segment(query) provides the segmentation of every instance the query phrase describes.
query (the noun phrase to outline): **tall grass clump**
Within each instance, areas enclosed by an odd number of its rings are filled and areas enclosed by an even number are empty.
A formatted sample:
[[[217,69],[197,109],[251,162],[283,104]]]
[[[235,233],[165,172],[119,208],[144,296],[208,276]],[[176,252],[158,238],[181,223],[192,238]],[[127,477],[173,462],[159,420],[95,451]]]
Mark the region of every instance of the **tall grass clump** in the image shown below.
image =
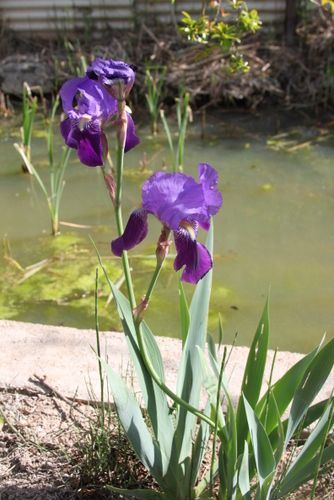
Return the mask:
[[[46,134],[48,155],[48,159],[50,179],[50,186],[48,191],[44,182],[28,156],[25,149],[22,144],[15,143],[14,146],[21,156],[27,168],[36,179],[45,196],[51,218],[51,230],[53,235],[59,234],[59,215],[60,203],[65,184],[64,177],[70,154],[71,151],[69,147],[64,147],[58,162],[55,161],[54,154],[54,126],[56,111],[59,105],[59,96],[57,96],[52,108],[48,124],[46,121]],[[32,124],[29,132],[31,137]]]

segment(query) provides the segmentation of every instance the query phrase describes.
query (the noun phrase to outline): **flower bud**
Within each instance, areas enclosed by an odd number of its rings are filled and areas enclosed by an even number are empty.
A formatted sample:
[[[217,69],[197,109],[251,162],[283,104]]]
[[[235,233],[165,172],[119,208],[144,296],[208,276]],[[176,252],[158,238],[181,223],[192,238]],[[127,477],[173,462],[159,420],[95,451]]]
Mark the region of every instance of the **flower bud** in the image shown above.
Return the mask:
[[[147,309],[149,302],[148,300],[145,300],[145,295],[143,295],[140,302],[138,306],[136,306],[133,310],[133,316],[135,323],[139,324],[143,321],[146,309]]]
[[[96,58],[88,69],[86,75],[93,80],[97,80],[112,97],[118,101],[124,101],[131,89],[135,78],[135,72],[138,68],[134,65],[129,65],[122,61],[104,60],[100,58]]]
[[[107,168],[103,173],[105,183],[109,193],[109,195],[113,203],[115,203],[116,191],[116,184],[113,177],[111,170],[111,169]]]
[[[168,254],[170,243],[171,245],[171,240],[169,239],[170,229],[163,227],[157,244],[156,252],[157,264],[158,266],[162,266],[162,265]]]

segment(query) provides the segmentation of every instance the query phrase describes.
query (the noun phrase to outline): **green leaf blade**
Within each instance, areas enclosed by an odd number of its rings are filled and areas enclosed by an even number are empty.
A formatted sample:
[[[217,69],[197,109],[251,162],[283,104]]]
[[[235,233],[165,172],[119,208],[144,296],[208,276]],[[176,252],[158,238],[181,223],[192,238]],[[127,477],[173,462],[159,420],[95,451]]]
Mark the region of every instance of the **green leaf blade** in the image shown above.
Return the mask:
[[[126,433],[136,453],[139,458],[161,486],[166,487],[164,479],[165,474],[168,469],[168,461],[162,452],[154,442],[143,419],[141,411],[132,393],[118,375],[108,366],[104,360],[100,361],[106,373],[114,400],[117,408],[118,415]]]
[[[252,443],[255,461],[261,488],[268,476],[270,476],[276,468],[276,464],[271,445],[267,434],[262,424],[244,395],[243,396],[245,410]]]
[[[321,349],[313,359],[307,368],[299,385],[294,398],[292,405],[288,422],[288,426],[286,434],[285,444],[284,446],[286,447],[297,427],[318,393],[323,386],[333,367],[334,363],[334,338]]]
[[[269,338],[269,325],[268,298],[267,298],[263,312],[250,348],[243,380],[242,385],[242,392],[252,408],[255,408],[260,394],[267,357]],[[238,454],[241,454],[244,441],[247,439],[248,429],[244,405],[244,399],[240,398],[237,410],[237,414],[236,418],[238,434]]]
[[[299,361],[293,366],[275,383],[271,389],[271,391],[276,401],[280,416],[281,418],[288,406],[291,402],[294,396],[298,386],[307,368],[312,360],[316,355],[319,349],[318,347]],[[269,402],[266,425],[266,430],[268,434],[273,430],[276,425],[277,420],[276,417],[276,409],[271,399]],[[266,411],[264,411],[269,392],[267,391],[256,406],[255,410],[258,415],[262,414],[263,417]],[[262,417],[261,420],[263,422]]]
[[[169,460],[176,445],[175,440],[172,418],[168,404],[166,395],[157,385],[152,379],[142,359],[138,345],[131,309],[129,302],[125,297],[110,280],[108,276],[96,247],[93,242],[99,262],[103,270],[114,297],[123,327],[130,354],[135,368],[142,394],[151,422],[153,431],[156,439],[163,452]],[[163,363],[160,351],[155,339],[147,324],[143,321],[142,325],[147,351],[153,365],[161,380],[165,380]],[[175,477],[176,473],[172,464],[168,473]],[[179,464],[175,464],[176,469]]]
[[[177,382],[177,395],[196,408],[198,408],[202,381],[202,376],[201,372],[198,368],[200,364],[199,352],[196,345],[204,351],[206,342],[207,324],[212,278],[212,269],[206,275],[197,285],[193,297],[189,311],[190,315],[190,322],[188,334],[184,347],[179,367]],[[179,459],[182,463],[186,458],[191,456],[192,444],[192,439],[196,423],[196,416],[179,407],[177,425],[177,434],[179,441]],[[206,246],[211,255],[213,251],[213,224],[211,223]]]

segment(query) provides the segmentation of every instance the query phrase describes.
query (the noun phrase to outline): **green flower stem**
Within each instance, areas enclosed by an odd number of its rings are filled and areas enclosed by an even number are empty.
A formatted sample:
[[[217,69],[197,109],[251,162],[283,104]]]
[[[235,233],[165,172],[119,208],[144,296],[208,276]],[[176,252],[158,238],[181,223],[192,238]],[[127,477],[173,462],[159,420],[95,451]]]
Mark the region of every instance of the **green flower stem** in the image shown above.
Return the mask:
[[[120,209],[121,205],[122,192],[123,176],[124,153],[124,146],[122,147],[118,146],[117,151],[117,182],[116,195],[115,206],[119,207]],[[123,227],[122,230],[123,232]]]
[[[152,293],[158,278],[162,268],[162,264],[160,265],[157,264],[147,291],[145,297],[144,301],[149,301],[150,297]]]
[[[153,366],[148,356],[143,336],[141,325],[141,323],[134,321],[138,341],[139,347],[143,360],[148,371],[152,378],[164,393],[181,406],[186,410],[190,412],[208,424],[211,428],[215,428],[215,422],[194,407],[189,404],[181,398],[168,388],[160,378]]]
[[[127,289],[128,296],[130,304],[132,311],[136,307],[136,303],[134,293],[131,275],[129,262],[127,252],[123,250],[122,257],[122,261],[124,272]],[[121,207],[115,205],[115,212],[118,234],[120,237],[123,233],[123,225],[122,220]]]
[[[169,236],[171,232],[170,228],[164,227],[164,228],[158,241],[156,252],[157,264],[150,283],[147,291],[144,300],[148,302],[152,293],[158,278],[163,265],[167,256],[170,243]]]
[[[123,224],[121,208],[122,187],[123,179],[124,151],[124,144],[120,145],[119,143],[117,153],[117,180],[116,197],[114,205],[115,211],[116,221],[119,238],[123,233]],[[132,311],[135,308],[136,304],[133,287],[132,280],[127,252],[123,250],[122,256],[122,260],[126,283],[128,296]],[[126,136],[126,130],[125,133]]]
[[[121,208],[122,186],[123,176],[124,154],[124,144],[118,144],[117,157],[117,179],[116,194],[114,202],[114,206],[117,230],[119,238],[124,232],[122,214]],[[128,296],[130,304],[132,310],[136,307],[136,303],[131,275],[129,262],[127,252],[123,250],[122,257],[122,261],[126,284]],[[102,173],[105,174],[105,167],[101,167]],[[126,136],[126,129],[125,134]]]

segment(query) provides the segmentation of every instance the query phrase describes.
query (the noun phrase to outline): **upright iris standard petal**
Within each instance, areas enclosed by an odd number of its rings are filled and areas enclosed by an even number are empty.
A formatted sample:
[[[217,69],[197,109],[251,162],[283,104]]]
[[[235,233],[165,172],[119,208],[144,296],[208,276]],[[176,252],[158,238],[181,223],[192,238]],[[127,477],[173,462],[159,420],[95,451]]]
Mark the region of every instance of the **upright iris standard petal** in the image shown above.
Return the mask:
[[[212,260],[209,252],[204,245],[196,242],[197,229],[195,224],[192,225],[182,222],[178,230],[174,234],[175,245],[177,252],[177,256],[174,262],[174,267],[175,271],[180,270],[184,265],[185,267],[181,277],[181,281],[187,282],[195,284],[206,275],[208,271],[212,268]]]
[[[191,177],[181,173],[172,173],[156,172],[145,183],[142,189],[143,200],[142,205],[147,211],[155,215],[162,223],[166,222],[172,230],[177,230],[181,221],[188,218],[197,220],[197,216],[201,214],[204,200],[202,187]]]
[[[86,72],[87,77],[93,81],[97,80],[106,92],[117,101],[124,101],[131,89],[135,78],[135,71],[137,67],[129,65],[122,61],[104,60],[100,58],[96,58]],[[140,140],[136,135],[133,121],[127,109],[126,111],[126,119],[127,123],[124,150],[125,153],[129,151],[134,147],[139,144]]]
[[[98,80],[105,90],[117,100],[124,100],[130,91],[134,82],[136,66],[129,65],[122,61],[113,61],[112,59],[104,60],[100,58],[96,58],[85,74],[92,80]]]
[[[103,127],[108,120],[117,113],[117,103],[98,83],[91,80],[87,77],[82,78],[78,78],[65,82],[60,91],[64,111],[69,115],[60,125],[60,129],[67,145],[78,150],[78,157],[83,164],[93,167],[103,165],[108,151],[108,146]]]
[[[199,180],[202,187],[205,203],[205,216],[211,217],[216,214],[219,210],[222,204],[222,196],[220,192],[216,189],[218,182],[218,175],[217,171],[207,164],[201,163],[199,165]]]
[[[121,256],[123,250],[129,250],[142,241],[147,233],[147,214],[149,213],[157,217],[164,226],[164,232],[173,230],[177,254],[174,264],[174,269],[178,270],[185,266],[180,280],[191,283],[196,283],[205,276],[212,267],[212,259],[206,247],[196,241],[199,226],[208,231],[210,224],[210,218],[219,211],[222,204],[222,195],[216,188],[218,181],[218,174],[209,164],[199,164],[199,184],[191,177],[181,173],[167,173],[159,171],[152,175],[144,184],[142,190],[142,208],[132,213],[123,235],[112,243],[112,250],[115,255]]]
[[[122,236],[112,241],[111,245],[112,253],[120,258],[124,250],[128,251],[133,248],[141,242],[146,236],[148,231],[147,216],[147,211],[141,208],[139,208],[134,210],[131,214],[124,232]]]
[[[64,111],[67,114],[75,109],[77,105],[80,115],[86,114],[90,116],[97,116],[106,122],[111,112],[114,116],[117,112],[117,103],[100,85],[86,77],[79,77],[65,82],[61,88],[59,93],[61,98]],[[73,107],[73,102],[76,96],[76,105]]]

